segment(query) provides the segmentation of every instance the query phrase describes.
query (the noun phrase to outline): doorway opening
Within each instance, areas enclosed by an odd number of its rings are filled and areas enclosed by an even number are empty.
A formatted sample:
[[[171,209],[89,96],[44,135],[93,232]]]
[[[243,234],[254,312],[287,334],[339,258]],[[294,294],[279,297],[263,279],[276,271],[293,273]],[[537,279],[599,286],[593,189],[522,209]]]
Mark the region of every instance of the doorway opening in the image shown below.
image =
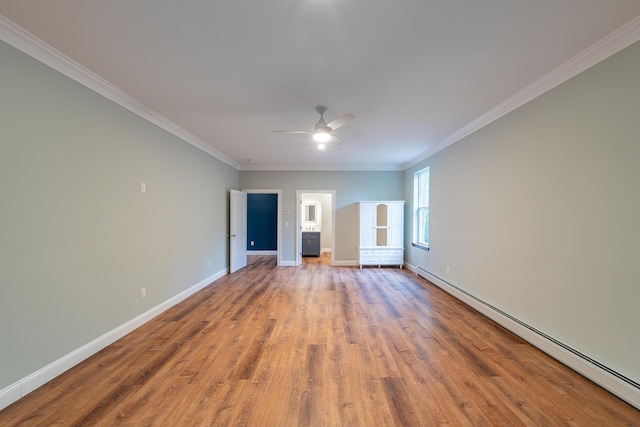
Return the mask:
[[[248,196],[247,219],[247,236],[246,241],[247,255],[254,255],[265,256],[272,255],[276,257],[276,265],[281,266],[281,214],[282,190],[264,189],[247,189],[243,190]]]
[[[298,210],[296,228],[296,266],[303,265],[303,258],[309,258],[310,263],[318,264],[329,258],[330,265],[335,265],[335,210],[336,190],[296,190]]]

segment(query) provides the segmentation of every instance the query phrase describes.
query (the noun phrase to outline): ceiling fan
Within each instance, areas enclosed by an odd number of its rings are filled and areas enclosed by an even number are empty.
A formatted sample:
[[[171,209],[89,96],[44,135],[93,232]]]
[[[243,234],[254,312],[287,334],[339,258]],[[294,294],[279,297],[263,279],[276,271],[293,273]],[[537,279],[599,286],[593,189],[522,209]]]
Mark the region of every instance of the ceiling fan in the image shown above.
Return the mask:
[[[323,149],[326,143],[332,141],[339,145],[345,144],[340,138],[339,138],[332,134],[334,130],[338,129],[352,120],[356,117],[354,114],[348,113],[342,115],[327,124],[324,118],[324,113],[326,112],[327,108],[323,106],[317,106],[316,111],[321,115],[313,130],[275,130],[272,132],[281,133],[308,133],[313,135],[314,141],[318,143],[318,148]]]

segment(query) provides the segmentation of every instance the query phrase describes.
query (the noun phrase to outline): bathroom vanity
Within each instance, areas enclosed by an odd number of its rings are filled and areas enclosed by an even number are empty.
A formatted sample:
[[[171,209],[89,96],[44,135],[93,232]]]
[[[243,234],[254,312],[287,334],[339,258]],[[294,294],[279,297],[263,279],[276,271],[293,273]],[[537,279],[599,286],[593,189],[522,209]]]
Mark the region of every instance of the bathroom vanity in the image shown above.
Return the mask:
[[[320,232],[310,231],[302,231],[302,256],[320,256],[321,249],[320,246]]]

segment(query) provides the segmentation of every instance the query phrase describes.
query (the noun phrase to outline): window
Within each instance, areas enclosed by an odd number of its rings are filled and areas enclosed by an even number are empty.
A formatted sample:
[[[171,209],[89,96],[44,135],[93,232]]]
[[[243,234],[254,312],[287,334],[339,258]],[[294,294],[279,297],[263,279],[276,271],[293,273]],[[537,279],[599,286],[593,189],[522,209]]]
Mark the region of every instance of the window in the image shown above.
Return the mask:
[[[414,234],[413,245],[424,247],[428,249],[429,245],[429,167],[419,171],[414,174]]]

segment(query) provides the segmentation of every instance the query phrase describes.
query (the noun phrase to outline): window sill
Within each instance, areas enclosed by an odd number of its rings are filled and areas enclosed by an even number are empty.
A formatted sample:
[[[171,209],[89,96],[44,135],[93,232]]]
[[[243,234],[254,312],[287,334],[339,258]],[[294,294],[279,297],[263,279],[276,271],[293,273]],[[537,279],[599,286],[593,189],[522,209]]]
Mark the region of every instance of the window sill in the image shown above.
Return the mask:
[[[425,245],[416,243],[412,243],[412,246],[423,250],[428,251],[430,250],[428,245]]]

